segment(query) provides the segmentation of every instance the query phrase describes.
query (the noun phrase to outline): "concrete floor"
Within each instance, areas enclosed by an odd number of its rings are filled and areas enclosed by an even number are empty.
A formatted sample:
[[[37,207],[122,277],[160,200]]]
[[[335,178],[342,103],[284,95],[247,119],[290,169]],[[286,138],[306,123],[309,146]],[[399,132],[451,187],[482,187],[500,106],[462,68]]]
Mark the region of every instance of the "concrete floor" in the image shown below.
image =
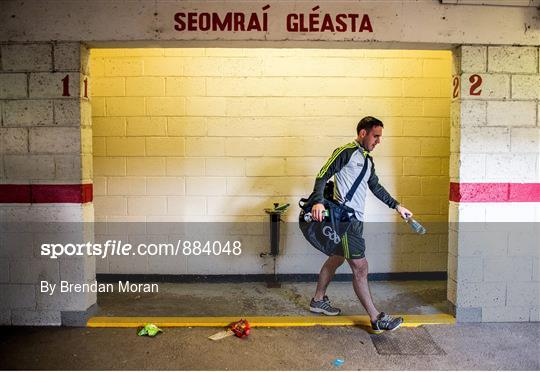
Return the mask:
[[[444,351],[444,355],[378,355],[371,337],[389,337],[384,335],[371,336],[362,329],[350,327],[256,328],[247,339],[239,339],[233,336],[219,341],[211,341],[207,337],[221,329],[215,328],[165,328],[163,333],[154,338],[138,337],[135,329],[35,327],[0,329],[0,357],[2,369],[93,370],[141,370],[145,369],[206,370],[426,370],[540,370],[539,350],[540,334],[540,323],[434,325],[425,327],[432,338]],[[331,364],[338,357],[346,362],[340,367],[335,367]],[[398,336],[407,329],[400,329],[389,335]]]
[[[379,355],[374,345],[374,337],[397,341],[399,346],[412,343],[407,337],[410,328],[400,329],[392,333],[373,336],[360,327],[332,327],[254,328],[247,339],[239,339],[233,336],[219,341],[212,341],[207,338],[223,328],[165,328],[163,333],[154,338],[136,336],[136,328],[13,327],[0,329],[0,369],[121,370],[163,369],[184,370],[376,370],[540,370],[540,323],[492,323],[486,324],[432,325],[423,327],[442,351],[441,355]],[[180,316],[309,315],[308,302],[315,288],[315,283],[284,283],[281,288],[267,288],[266,283],[188,284],[160,283],[158,294],[99,294],[100,316]],[[375,302],[380,309],[391,313],[412,314],[447,313],[446,281],[423,281],[383,282],[371,282],[371,289]],[[344,314],[364,314],[349,282],[333,282],[327,292],[335,304],[343,309]],[[340,368],[331,365],[337,357],[346,362]]]
[[[267,288],[266,284],[261,282],[255,283],[197,283],[191,284],[159,283],[159,293],[102,293],[98,295],[99,312],[95,316],[261,316],[314,315],[309,312],[309,302],[315,291],[316,282],[283,283],[281,288]],[[448,303],[446,299],[446,281],[376,281],[369,283],[375,305],[381,311],[394,314],[425,314],[448,313]],[[343,314],[350,315],[366,314],[354,293],[351,282],[331,282],[327,292],[334,305],[342,309]]]

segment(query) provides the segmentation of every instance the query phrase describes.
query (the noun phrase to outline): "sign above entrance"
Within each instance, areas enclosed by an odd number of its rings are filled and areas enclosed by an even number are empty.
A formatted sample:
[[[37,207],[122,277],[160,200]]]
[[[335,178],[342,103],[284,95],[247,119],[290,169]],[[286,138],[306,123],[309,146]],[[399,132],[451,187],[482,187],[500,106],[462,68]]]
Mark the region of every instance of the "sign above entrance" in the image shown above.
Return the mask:
[[[197,31],[206,31],[221,32],[225,31],[244,32],[268,32],[268,11],[272,6],[267,5],[262,8],[262,13],[229,12],[222,14],[215,12],[210,13],[208,12],[179,12],[174,15],[175,24],[174,29],[178,31],[186,32]],[[368,14],[346,13],[330,14],[332,13],[320,13],[320,6],[315,6],[310,13],[292,13],[286,14],[284,23],[287,32],[373,32],[373,28]]]
[[[359,48],[372,47],[404,48],[413,44],[417,48],[443,48],[460,44],[537,45],[540,38],[540,22],[537,9],[533,6],[464,5],[444,4],[437,0],[340,1],[225,1],[137,0],[83,1],[61,0],[29,0],[25,1],[3,0],[0,4],[0,42],[69,41],[81,41],[96,47],[127,42],[138,42],[140,46],[155,46],[157,42],[200,42],[209,41],[222,43],[239,41],[278,42],[284,46],[296,42],[328,41],[344,43],[348,42]]]

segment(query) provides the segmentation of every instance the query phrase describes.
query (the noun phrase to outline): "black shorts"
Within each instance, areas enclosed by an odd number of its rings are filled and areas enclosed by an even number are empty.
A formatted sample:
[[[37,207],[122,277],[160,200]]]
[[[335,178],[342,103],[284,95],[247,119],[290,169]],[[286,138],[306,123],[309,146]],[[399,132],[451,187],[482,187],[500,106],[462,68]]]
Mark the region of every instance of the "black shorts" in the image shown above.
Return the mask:
[[[342,236],[341,242],[336,249],[333,255],[341,256],[347,259],[360,259],[365,257],[365,241],[363,237],[363,222],[353,218],[350,226],[347,232]]]

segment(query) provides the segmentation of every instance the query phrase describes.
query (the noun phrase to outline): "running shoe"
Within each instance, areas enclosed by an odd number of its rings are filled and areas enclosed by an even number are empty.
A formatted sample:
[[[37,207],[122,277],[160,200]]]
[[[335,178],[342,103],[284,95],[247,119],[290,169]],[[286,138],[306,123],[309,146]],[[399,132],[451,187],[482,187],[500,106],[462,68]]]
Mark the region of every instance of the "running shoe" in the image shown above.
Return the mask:
[[[316,313],[321,313],[330,316],[335,316],[340,314],[341,310],[338,308],[332,307],[330,303],[329,298],[325,295],[322,300],[316,301],[312,298],[310,304],[310,311]]]
[[[377,320],[371,323],[372,328],[371,329],[371,333],[379,334],[385,331],[392,331],[400,327],[403,322],[403,317],[393,317],[383,312],[382,312],[377,316]]]

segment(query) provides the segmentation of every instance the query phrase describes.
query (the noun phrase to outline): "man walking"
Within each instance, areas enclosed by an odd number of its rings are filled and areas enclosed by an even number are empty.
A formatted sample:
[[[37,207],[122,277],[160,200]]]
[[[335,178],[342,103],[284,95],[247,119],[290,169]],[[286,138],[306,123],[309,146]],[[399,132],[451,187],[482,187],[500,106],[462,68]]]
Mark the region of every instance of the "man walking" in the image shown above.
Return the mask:
[[[368,263],[365,257],[365,242],[362,236],[363,232],[364,210],[368,187],[375,196],[389,207],[396,210],[403,218],[411,217],[412,213],[407,209],[401,206],[380,184],[375,172],[373,160],[368,154],[380,143],[384,123],[373,117],[364,117],[357,125],[357,137],[354,141],[335,150],[330,158],[322,168],[317,176],[314,188],[315,197],[312,209],[312,218],[317,221],[322,221],[324,214],[323,196],[325,184],[334,175],[334,200],[339,203],[343,203],[347,194],[360,174],[365,162],[369,162],[363,178],[351,199],[346,205],[354,210],[354,215],[350,226],[333,255],[329,257],[322,267],[319,276],[316,292],[310,303],[310,311],[327,315],[337,315],[342,311],[332,306],[326,294],[327,287],[334,275],[336,270],[346,259],[351,268],[353,277],[353,288],[361,303],[369,315],[371,320],[372,332],[379,333],[385,330],[393,330],[398,328],[404,320],[400,317],[393,317],[377,310],[373,303],[368,284]]]

